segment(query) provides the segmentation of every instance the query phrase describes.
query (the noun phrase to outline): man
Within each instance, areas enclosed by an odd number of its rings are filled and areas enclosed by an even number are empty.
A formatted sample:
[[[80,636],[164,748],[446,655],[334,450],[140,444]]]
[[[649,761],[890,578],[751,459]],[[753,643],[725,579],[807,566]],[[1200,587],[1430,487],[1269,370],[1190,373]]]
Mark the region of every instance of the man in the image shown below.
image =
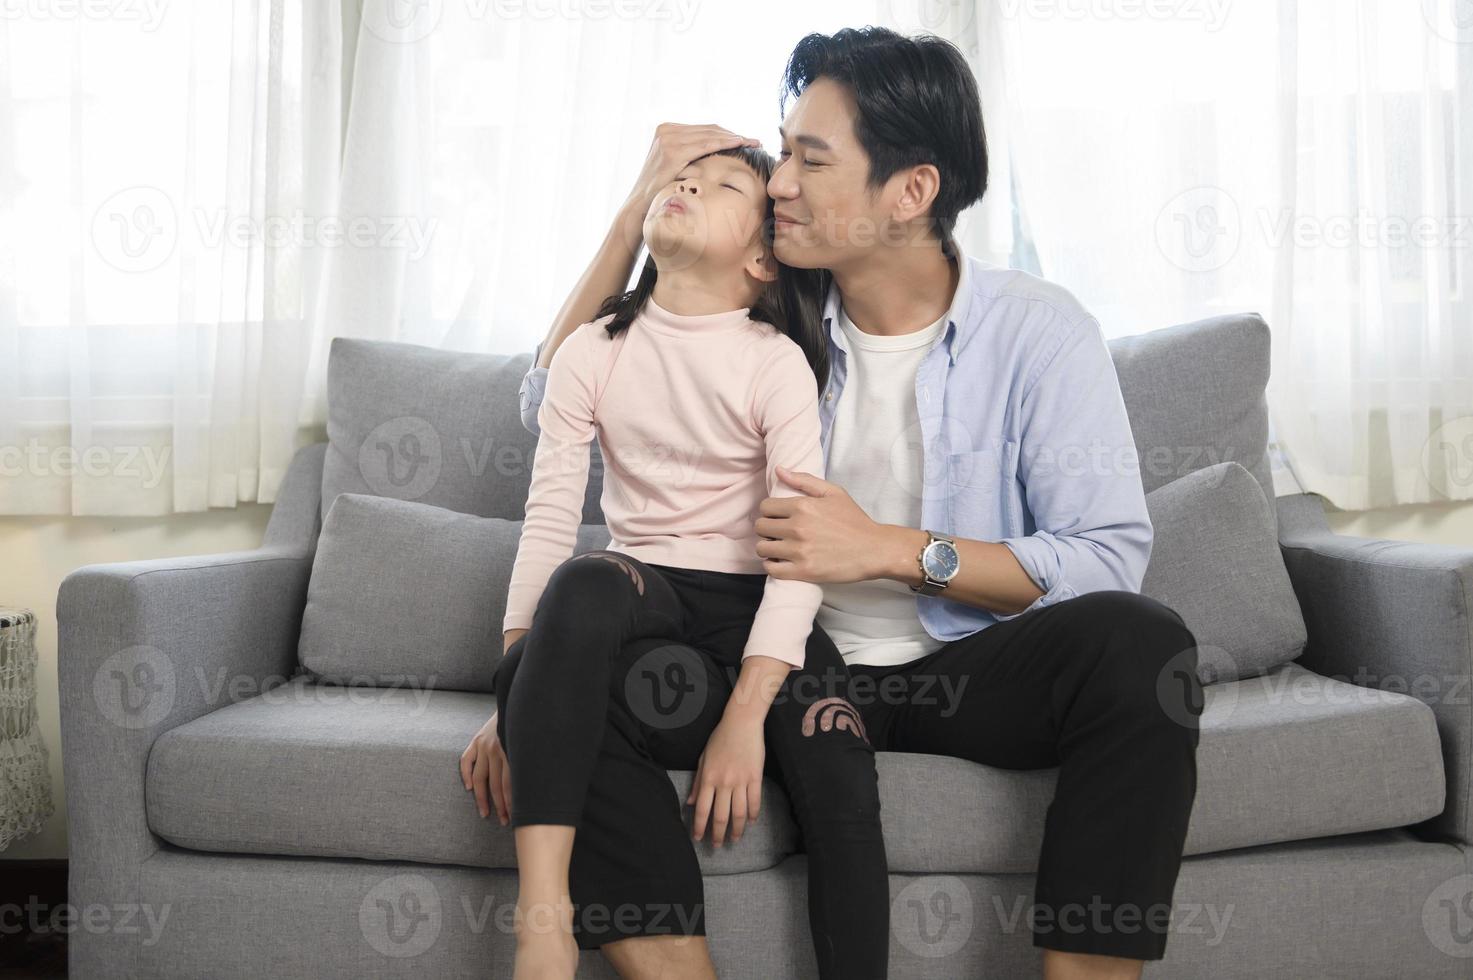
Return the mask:
[[[951,235],[957,215],[987,190],[987,149],[975,81],[959,52],[945,41],[867,28],[805,37],[794,50],[783,81],[794,101],[781,126],[782,155],[767,188],[776,210],[774,250],[783,263],[832,273],[825,311],[832,371],[820,399],[827,478],[778,471],[803,497],[767,497],[755,526],[767,574],[823,584],[824,602],[808,644],[835,644],[855,678],[849,690],[876,750],[944,754],[1010,769],[1060,768],[1038,865],[1033,942],[1044,949],[1044,977],[1139,977],[1143,961],[1164,956],[1170,908],[1195,789],[1200,694],[1195,673],[1195,639],[1174,610],[1138,594],[1153,539],[1124,403],[1099,324],[1066,289],[1025,273],[990,266],[959,254]],[[557,331],[524,385],[524,417],[534,412]],[[1184,683],[1158,684],[1167,670]]]

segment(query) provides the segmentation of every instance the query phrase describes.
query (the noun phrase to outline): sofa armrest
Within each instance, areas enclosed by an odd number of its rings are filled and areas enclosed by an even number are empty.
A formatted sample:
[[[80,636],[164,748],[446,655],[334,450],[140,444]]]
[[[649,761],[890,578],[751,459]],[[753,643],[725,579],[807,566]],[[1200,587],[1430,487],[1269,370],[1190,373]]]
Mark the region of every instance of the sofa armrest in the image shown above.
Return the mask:
[[[1366,687],[1411,694],[1431,706],[1438,725],[1448,786],[1444,812],[1419,827],[1430,836],[1473,844],[1473,684],[1473,549],[1353,537],[1331,532],[1318,498],[1309,493],[1278,498],[1281,549],[1308,628],[1308,645],[1299,662],[1310,669]]]
[[[140,865],[161,846],[147,826],[144,804],[144,777],[149,750],[159,734],[232,702],[252,697],[288,679],[296,670],[297,643],[312,560],[301,548],[272,547],[228,554],[94,565],[74,570],[61,583],[57,600],[59,688],[64,779],[69,830],[69,900],[79,908],[112,908],[149,901],[139,888]],[[93,977],[130,977],[140,938],[123,930],[81,930],[72,936],[71,975]]]
[[[64,778],[69,829],[69,899],[80,909],[115,908],[148,900],[139,887],[140,867],[162,843],[147,828],[144,800],[146,763],[152,744],[160,734],[229,703],[255,696],[295,674],[300,626],[320,523],[319,509],[325,442],[299,449],[281,482],[261,548],[233,553],[85,566],[61,582],[57,600],[58,669]],[[136,930],[79,929],[68,944],[71,976],[133,977],[140,938]],[[140,909],[161,917],[168,909]]]

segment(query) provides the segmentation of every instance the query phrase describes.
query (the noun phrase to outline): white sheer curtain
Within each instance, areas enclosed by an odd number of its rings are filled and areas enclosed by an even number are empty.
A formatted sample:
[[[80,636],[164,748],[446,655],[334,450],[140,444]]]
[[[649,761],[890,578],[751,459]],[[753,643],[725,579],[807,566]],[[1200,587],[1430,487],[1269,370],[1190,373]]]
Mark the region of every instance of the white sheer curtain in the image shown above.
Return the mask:
[[[778,72],[801,34],[876,21],[950,36],[970,55],[980,81],[992,155],[992,192],[959,226],[973,255],[1041,272],[1073,289],[1115,335],[1242,309],[1261,312],[1274,330],[1273,420],[1300,482],[1344,508],[1473,497],[1473,30],[1450,0],[1263,0],[1257,3],[1074,4],[1010,0],[597,4],[499,4],[486,0],[202,0],[164,5],[26,5],[0,20],[0,513],[159,514],[271,499],[295,447],[322,436],[325,354],[332,335],[366,336],[493,353],[531,350],[627,188],[659,120],[715,121],[775,144]]]
[[[954,37],[974,58],[999,177],[997,201],[973,215],[964,239],[973,253],[1040,272],[1074,290],[1114,336],[1244,309],[1262,314],[1274,333],[1273,373],[1269,396],[1278,442],[1300,484],[1345,509],[1473,498],[1473,23],[1449,0],[1263,0],[1253,3],[1078,4],[979,0],[935,7],[938,32]],[[1003,214],[1009,178],[1017,198],[1017,215]]]
[[[295,446],[311,285],[321,261],[308,236],[293,229],[292,221],[330,209],[328,175],[336,171],[338,114],[336,24],[318,4],[296,0],[241,0],[177,5],[25,5],[0,24],[0,329],[0,510],[7,513],[150,515],[269,499]],[[321,69],[324,88],[309,73]]]
[[[530,352],[596,245],[661,121],[716,122],[776,145],[778,79],[787,54],[801,34],[887,18],[886,2],[597,4],[471,0],[198,0],[165,5],[25,5],[18,17],[0,17],[0,513],[152,515],[271,500],[296,446],[323,437],[325,358],[331,336],[376,337],[460,350]]]

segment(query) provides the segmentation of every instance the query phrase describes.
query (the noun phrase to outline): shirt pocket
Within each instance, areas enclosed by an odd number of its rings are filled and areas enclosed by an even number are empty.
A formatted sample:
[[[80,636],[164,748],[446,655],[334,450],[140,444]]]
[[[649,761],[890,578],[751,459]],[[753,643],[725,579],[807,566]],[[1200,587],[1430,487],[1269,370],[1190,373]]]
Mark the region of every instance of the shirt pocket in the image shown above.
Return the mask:
[[[1018,536],[1020,529],[1020,506],[1017,476],[1018,457],[1016,440],[998,440],[984,448],[951,453],[947,457],[948,510],[954,534],[966,538],[989,540]]]

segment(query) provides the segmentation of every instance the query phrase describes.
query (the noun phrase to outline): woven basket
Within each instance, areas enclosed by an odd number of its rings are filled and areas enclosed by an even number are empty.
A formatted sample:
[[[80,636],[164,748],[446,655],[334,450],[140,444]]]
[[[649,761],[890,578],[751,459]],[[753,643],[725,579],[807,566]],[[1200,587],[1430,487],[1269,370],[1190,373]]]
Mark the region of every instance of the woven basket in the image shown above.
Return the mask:
[[[30,610],[0,608],[0,850],[7,848],[12,841],[37,832],[53,812],[48,756],[37,725],[36,683],[35,616]]]

